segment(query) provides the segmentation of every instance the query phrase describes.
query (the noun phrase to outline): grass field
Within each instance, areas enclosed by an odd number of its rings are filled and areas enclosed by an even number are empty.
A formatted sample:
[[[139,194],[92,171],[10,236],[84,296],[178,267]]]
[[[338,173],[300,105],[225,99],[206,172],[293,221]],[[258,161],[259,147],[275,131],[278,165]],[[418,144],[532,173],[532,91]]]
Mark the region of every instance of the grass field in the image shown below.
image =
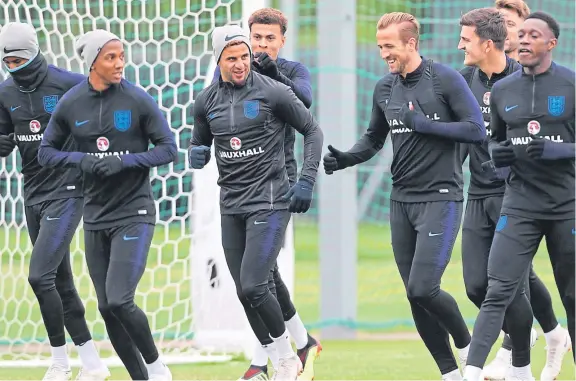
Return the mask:
[[[390,233],[386,226],[365,225],[359,226],[358,265],[358,315],[356,321],[328,322],[319,320],[319,307],[320,281],[316,225],[296,223],[296,275],[294,299],[301,316],[312,331],[329,324],[344,324],[357,328],[362,339],[348,342],[324,342],[325,349],[318,366],[318,379],[439,379],[434,363],[421,342],[409,339],[415,331],[403,288],[394,263],[390,243]],[[190,292],[189,241],[182,238],[182,231],[173,227],[165,231],[158,226],[155,238],[155,248],[149,257],[149,269],[139,287],[139,304],[150,314],[152,327],[165,339],[190,339],[191,312],[189,300]],[[0,346],[11,342],[41,339],[46,336],[33,295],[26,282],[27,259],[29,255],[26,234],[17,235],[13,229],[0,229],[0,242],[7,242],[0,248],[2,268],[0,312]],[[244,369],[246,361],[239,359],[230,363],[172,367],[175,379],[236,379]],[[462,283],[460,246],[458,242],[443,281],[443,288],[454,295],[471,327],[478,311],[467,299]],[[94,295],[80,254],[75,254],[75,274],[85,274],[77,277],[78,288],[86,303],[88,319],[97,322],[92,326],[96,337],[104,333],[104,326],[99,321]],[[548,257],[543,246],[535,260],[535,268],[551,292],[557,316],[565,325],[565,315],[555,287]],[[40,379],[44,369],[15,369],[0,369],[0,379]],[[533,373],[538,376],[544,361],[544,341],[542,337],[533,353]],[[561,379],[573,379],[573,366],[567,358]],[[113,379],[126,379],[127,375],[121,368],[114,368]],[[1,348],[0,355],[5,359],[12,356]],[[75,242],[81,247],[82,237],[78,237]],[[6,248],[21,248],[16,252]],[[388,340],[377,340],[387,335]]]
[[[418,341],[331,341],[323,343],[324,349],[317,363],[316,370],[316,380],[439,380],[440,376],[424,345]],[[246,369],[247,361],[233,361],[225,364],[206,364],[190,366],[180,365],[170,367],[173,375],[173,380],[234,380],[239,378]],[[0,380],[39,380],[43,375],[45,369],[0,369]],[[534,349],[532,369],[535,377],[539,379],[540,372],[544,364],[543,338]],[[575,380],[573,366],[569,359],[565,359],[563,370],[558,380]],[[112,368],[112,380],[129,380],[128,376],[124,369]]]

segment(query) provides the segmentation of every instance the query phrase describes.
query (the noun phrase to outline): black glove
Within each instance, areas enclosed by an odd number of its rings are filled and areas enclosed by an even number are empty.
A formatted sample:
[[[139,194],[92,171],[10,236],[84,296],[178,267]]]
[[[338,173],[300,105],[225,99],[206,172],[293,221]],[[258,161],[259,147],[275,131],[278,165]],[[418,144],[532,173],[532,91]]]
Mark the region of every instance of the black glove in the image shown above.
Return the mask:
[[[253,71],[259,73],[260,73],[260,68],[257,64],[255,58],[256,58],[262,53],[256,53],[254,54],[254,58],[251,62],[251,71]]]
[[[110,155],[112,156],[107,156],[97,161],[94,166],[94,171],[98,176],[103,177],[108,177],[116,174],[122,171],[124,167],[121,157],[116,155]]]
[[[516,155],[515,154],[510,139],[505,141],[501,142],[497,146],[493,148],[491,154],[494,165],[497,168],[507,167],[513,164],[516,159]]]
[[[80,163],[80,167],[81,171],[85,173],[94,174],[94,168],[95,164],[100,160],[97,157],[92,155],[87,154],[81,159]]]
[[[313,185],[308,181],[304,179],[299,179],[297,183],[292,187],[289,190],[287,194],[282,197],[283,201],[291,200],[289,208],[289,212],[294,213],[303,213],[307,212],[311,205],[312,200],[313,196]]]
[[[415,110],[411,102],[410,104],[404,104],[401,108],[399,114],[399,119],[406,127],[411,129],[417,132],[423,132],[425,125],[430,121],[424,114],[420,112]]]
[[[209,161],[211,156],[210,151],[210,147],[204,146],[195,146],[189,148],[188,155],[189,163],[191,168],[196,169],[202,169]]]
[[[353,165],[351,154],[337,150],[332,146],[328,144],[328,149],[330,152],[325,155],[323,159],[324,170],[326,174],[331,175],[335,171],[344,169]]]
[[[507,179],[510,172],[510,167],[506,167],[496,168],[492,160],[481,163],[481,167],[484,173],[488,173],[490,181],[502,181]]]
[[[556,142],[551,140],[530,134],[531,140],[528,144],[526,150],[527,154],[533,159],[538,160],[554,160],[565,159],[574,157],[574,151],[573,144]]]
[[[273,79],[277,77],[279,73],[278,68],[276,61],[271,58],[266,52],[264,52],[259,54],[255,54],[253,63],[259,73],[267,76]]]
[[[4,157],[9,156],[14,149],[16,145],[16,141],[14,139],[14,133],[12,133],[8,135],[0,135],[0,157]]]

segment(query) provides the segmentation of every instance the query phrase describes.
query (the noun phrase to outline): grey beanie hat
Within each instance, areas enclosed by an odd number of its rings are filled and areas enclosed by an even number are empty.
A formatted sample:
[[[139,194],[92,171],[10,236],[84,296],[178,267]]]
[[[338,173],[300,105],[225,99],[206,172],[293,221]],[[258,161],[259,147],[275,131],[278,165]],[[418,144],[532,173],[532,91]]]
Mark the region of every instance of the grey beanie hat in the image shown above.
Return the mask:
[[[30,60],[36,57],[39,51],[39,47],[37,35],[35,29],[29,24],[17,22],[12,22],[4,25],[0,32],[0,55],[1,59],[8,57],[17,57]]]
[[[222,52],[227,44],[228,44],[232,41],[240,41],[244,43],[248,46],[251,56],[252,54],[252,50],[250,40],[248,36],[244,30],[240,27],[236,25],[226,25],[228,26],[216,27],[212,34],[212,45],[215,59],[217,64],[219,62]]]
[[[77,53],[84,61],[89,69],[91,68],[97,57],[101,49],[109,42],[113,40],[119,40],[121,39],[109,31],[98,29],[86,33],[78,38],[75,43],[75,49]]]

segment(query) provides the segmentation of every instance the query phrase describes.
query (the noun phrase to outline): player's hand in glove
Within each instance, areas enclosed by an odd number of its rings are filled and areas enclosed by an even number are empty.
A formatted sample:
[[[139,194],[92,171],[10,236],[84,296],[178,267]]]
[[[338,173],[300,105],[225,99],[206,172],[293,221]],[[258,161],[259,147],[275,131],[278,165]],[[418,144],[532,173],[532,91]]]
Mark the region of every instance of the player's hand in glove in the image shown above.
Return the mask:
[[[210,147],[204,146],[194,146],[189,149],[188,153],[189,163],[191,168],[196,169],[202,169],[209,161],[211,156],[210,151]]]
[[[7,135],[0,135],[0,157],[5,157],[11,154],[11,153],[14,149],[16,145],[16,141],[14,139],[14,133]]]
[[[259,73],[267,76],[274,79],[278,76],[279,70],[278,72],[278,67],[276,61],[271,58],[266,52],[263,52],[258,54],[258,53],[255,54],[253,63]]]
[[[510,140],[505,141],[501,142],[497,146],[493,148],[491,154],[494,165],[497,168],[507,167],[513,164],[516,159],[516,156],[513,149],[512,144]]]
[[[536,160],[551,160],[574,159],[575,155],[574,143],[567,143],[557,142],[530,134],[531,140],[527,146],[526,151],[530,157]]]
[[[429,121],[429,120],[423,113],[416,110],[415,109],[412,102],[407,103],[409,104],[404,104],[401,108],[399,114],[399,119],[406,127],[411,129],[417,132],[424,132],[424,128]]]
[[[485,162],[481,164],[482,170],[490,175],[489,179],[492,181],[502,181],[507,179],[510,172],[510,167],[506,167],[496,168],[492,160]]]
[[[326,174],[331,175],[335,171],[344,169],[349,167],[353,165],[353,160],[351,154],[339,150],[330,145],[328,147],[329,153],[326,154],[323,159],[323,163],[324,169]]]
[[[299,179],[297,183],[292,187],[289,190],[287,194],[282,197],[283,201],[291,200],[289,208],[289,212],[294,213],[303,213],[307,212],[311,205],[312,200],[313,196],[313,185],[308,181],[304,179]]]
[[[115,155],[111,155],[98,160],[94,165],[94,171],[98,176],[103,177],[108,177],[116,174],[120,172],[124,169],[124,165],[120,156]]]
[[[80,163],[80,167],[81,171],[85,173],[94,174],[94,167],[95,165],[99,160],[96,156],[87,154],[86,153],[82,159],[81,159]]]

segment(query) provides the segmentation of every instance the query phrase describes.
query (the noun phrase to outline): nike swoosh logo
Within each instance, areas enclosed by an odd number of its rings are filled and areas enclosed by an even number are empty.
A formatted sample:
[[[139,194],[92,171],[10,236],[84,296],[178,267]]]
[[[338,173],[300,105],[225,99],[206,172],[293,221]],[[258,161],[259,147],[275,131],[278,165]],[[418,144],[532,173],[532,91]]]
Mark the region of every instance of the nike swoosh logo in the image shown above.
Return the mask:
[[[79,127],[89,122],[89,120],[85,120],[83,121],[75,121],[75,126],[78,127]]]
[[[243,35],[239,34],[238,35],[228,36],[228,34],[225,38],[226,43],[227,42],[237,37],[243,37]]]
[[[12,105],[11,109],[11,113],[12,112],[16,110],[22,106],[18,106],[14,107]]]
[[[22,51],[25,50],[20,48],[16,49],[10,49],[10,50],[5,47],[4,49],[4,53],[6,54],[19,51]]]
[[[261,224],[265,224],[268,222],[264,221],[254,221],[254,224],[257,225]]]
[[[517,105],[513,105],[515,106],[506,106],[505,108],[505,112],[507,112],[519,106]]]
[[[135,236],[137,237],[135,237],[124,235],[123,240],[126,241],[136,240],[140,237]]]
[[[429,232],[428,236],[431,237],[441,235],[444,233],[435,233]]]
[[[54,218],[47,216],[46,220],[49,221],[55,220],[59,220],[61,218],[59,217],[54,217]]]

